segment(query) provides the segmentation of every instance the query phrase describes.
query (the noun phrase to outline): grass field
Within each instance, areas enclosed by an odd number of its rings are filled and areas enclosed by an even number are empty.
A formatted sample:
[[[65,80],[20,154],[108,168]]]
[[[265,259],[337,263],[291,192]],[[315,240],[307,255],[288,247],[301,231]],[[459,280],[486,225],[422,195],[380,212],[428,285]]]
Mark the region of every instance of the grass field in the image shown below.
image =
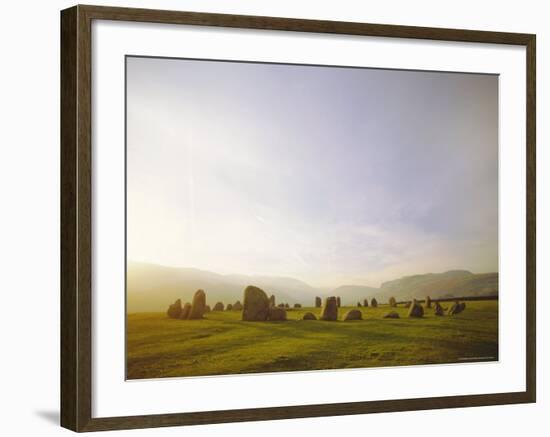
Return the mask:
[[[127,378],[132,379],[308,370],[376,367],[498,360],[498,300],[469,302],[464,312],[455,316],[436,317],[429,308],[422,319],[406,318],[407,309],[400,307],[396,308],[402,319],[383,319],[382,315],[391,309],[384,305],[374,308],[361,308],[364,320],[343,322],[305,321],[299,320],[307,310],[319,315],[319,308],[290,309],[287,322],[242,322],[241,311],[209,312],[203,320],[170,320],[165,313],[134,313],[127,316]],[[352,307],[342,307],[339,311],[340,318]]]

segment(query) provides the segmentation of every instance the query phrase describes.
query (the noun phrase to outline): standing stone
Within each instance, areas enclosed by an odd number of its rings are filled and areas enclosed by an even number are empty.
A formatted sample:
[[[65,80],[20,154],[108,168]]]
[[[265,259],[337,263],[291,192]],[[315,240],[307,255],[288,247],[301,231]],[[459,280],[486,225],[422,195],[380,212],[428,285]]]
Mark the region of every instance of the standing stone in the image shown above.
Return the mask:
[[[424,313],[424,310],[422,306],[414,299],[409,309],[408,313],[408,317],[417,318],[423,317]]]
[[[287,314],[285,308],[271,307],[269,309],[268,320],[273,321],[286,321],[287,319]]]
[[[397,305],[396,299],[394,297],[390,297],[389,302],[388,302],[390,307],[396,307]]]
[[[206,295],[204,290],[200,289],[195,292],[193,298],[190,311],[188,315],[188,319],[201,319],[204,315],[206,303]]]
[[[188,303],[185,303],[180,314],[180,319],[188,319],[191,309],[191,304],[187,302]]]
[[[243,305],[241,304],[239,300],[237,300],[235,304],[233,306],[233,310],[239,311],[243,309]]]
[[[270,307],[275,307],[276,305],[275,295],[274,297],[273,293],[269,298],[269,303]]]
[[[425,300],[425,307],[427,308],[431,308],[432,306],[432,302],[430,296],[427,296]]]
[[[466,306],[465,303],[461,303],[457,301],[449,308],[448,313],[450,315],[455,315],[460,313],[463,312]]]
[[[224,304],[221,302],[217,302],[214,306],[212,310],[215,311],[224,311]]]
[[[289,309],[290,307],[291,306],[287,303],[285,303],[284,308]]]
[[[177,299],[174,304],[169,305],[167,312],[168,317],[173,318],[179,318],[182,310],[182,306],[181,299]]]
[[[369,306],[368,299],[364,299],[363,304],[364,307],[368,307]]]
[[[233,310],[233,306],[230,302],[226,307],[226,311],[231,311]]]
[[[434,315],[439,316],[444,316],[445,313],[443,307],[438,303],[440,302],[435,302],[434,309]]]
[[[357,302],[357,307],[362,307],[361,302]]]
[[[322,302],[321,298],[317,296],[316,298],[315,296],[315,306],[316,308],[320,308],[322,306]]]
[[[387,313],[382,317],[385,318],[389,318],[396,319],[400,318],[399,314],[395,311],[391,311]]]
[[[357,320],[362,320],[362,315],[361,311],[356,309],[352,309],[347,312],[344,317],[344,321]]]
[[[341,307],[341,299],[338,295],[338,297],[336,297],[336,303],[338,308]]]
[[[302,307],[301,304],[297,303],[295,303],[294,306],[294,308],[298,308],[297,309]]]
[[[371,307],[376,308],[378,305],[377,300],[374,298],[372,298],[371,301]]]
[[[242,315],[242,321],[264,321],[268,319],[270,306],[269,299],[263,290],[254,286],[247,286],[244,292],[244,300],[243,298],[244,305]]]
[[[317,320],[317,318],[314,314],[310,312],[306,312],[303,316],[302,320]]]
[[[323,307],[321,309],[321,314],[320,319],[327,321],[336,321],[338,317],[338,313],[337,298],[333,296],[325,298]]]

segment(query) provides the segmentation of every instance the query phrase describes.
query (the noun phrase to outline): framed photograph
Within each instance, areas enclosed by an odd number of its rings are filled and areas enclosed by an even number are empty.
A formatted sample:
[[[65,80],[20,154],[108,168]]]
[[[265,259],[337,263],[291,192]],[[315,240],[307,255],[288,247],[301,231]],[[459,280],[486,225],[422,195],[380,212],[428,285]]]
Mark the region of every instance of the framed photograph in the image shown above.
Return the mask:
[[[436,28],[88,6],[76,6],[61,13],[61,425],[76,432],[535,402],[536,370],[535,361],[535,35]]]

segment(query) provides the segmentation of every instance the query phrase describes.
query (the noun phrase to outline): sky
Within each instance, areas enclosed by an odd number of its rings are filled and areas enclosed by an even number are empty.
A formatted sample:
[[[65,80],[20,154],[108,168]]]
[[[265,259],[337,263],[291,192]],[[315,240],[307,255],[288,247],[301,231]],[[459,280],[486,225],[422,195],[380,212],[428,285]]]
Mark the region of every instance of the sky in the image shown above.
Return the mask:
[[[321,288],[350,284],[379,286],[381,282],[407,275],[463,269],[477,273],[498,271],[498,76],[488,75],[351,68],[127,57],[127,259],[170,266],[191,267],[226,274],[289,276]]]

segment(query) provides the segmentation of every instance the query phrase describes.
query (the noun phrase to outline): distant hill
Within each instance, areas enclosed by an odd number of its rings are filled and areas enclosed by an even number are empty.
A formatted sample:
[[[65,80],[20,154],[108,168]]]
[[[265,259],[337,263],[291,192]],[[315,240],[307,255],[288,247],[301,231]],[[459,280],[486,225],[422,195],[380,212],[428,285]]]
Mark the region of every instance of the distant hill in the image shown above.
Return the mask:
[[[342,305],[356,305],[357,301],[362,303],[365,298],[369,300],[380,292],[380,288],[366,286],[356,285],[344,285],[332,290],[330,294],[336,296],[340,296],[342,300]]]
[[[422,299],[428,295],[433,298],[498,295],[498,273],[474,274],[468,271],[456,270],[443,273],[433,273],[409,276],[383,283],[380,288],[358,285],[344,285],[329,291],[313,287],[302,281],[293,278],[283,277],[232,275],[225,275],[197,269],[169,267],[152,264],[129,262],[127,274],[127,312],[146,312],[165,311],[169,304],[180,298],[184,301],[191,301],[194,292],[198,289],[204,289],[207,294],[207,302],[211,305],[220,300],[225,304],[241,300],[244,288],[249,285],[255,285],[276,296],[277,302],[300,303],[305,306],[313,306],[315,296],[325,296],[332,295],[341,297],[343,305],[355,305],[359,300],[375,298],[383,304],[392,296],[398,300],[408,300],[414,298]]]
[[[127,277],[127,312],[165,311],[168,304],[180,298],[184,301],[191,301],[194,292],[198,289],[204,289],[207,294],[207,303],[213,306],[218,300],[226,304],[241,300],[244,288],[249,285],[255,285],[276,296],[277,302],[300,303],[304,305],[313,305],[315,297],[320,291],[301,281],[292,278],[260,276],[232,275],[223,275],[198,269],[169,267],[151,264],[130,262],[128,266]]]
[[[443,273],[432,273],[402,277],[402,278],[386,282],[381,285],[378,296],[383,302],[392,296],[398,300],[408,300],[414,298],[423,298],[429,295],[432,298],[481,296],[485,295],[490,296],[498,295],[498,273],[492,273],[474,274],[468,271],[462,270],[454,270]]]

